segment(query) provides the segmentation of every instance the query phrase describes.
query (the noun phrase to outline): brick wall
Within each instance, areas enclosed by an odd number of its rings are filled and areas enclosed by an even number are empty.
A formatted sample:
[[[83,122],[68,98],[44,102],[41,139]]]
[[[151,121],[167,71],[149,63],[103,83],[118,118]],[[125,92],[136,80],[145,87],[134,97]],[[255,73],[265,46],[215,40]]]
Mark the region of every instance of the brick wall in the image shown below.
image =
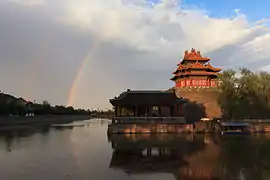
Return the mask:
[[[206,117],[210,118],[221,117],[222,114],[220,106],[218,104],[218,94],[217,90],[212,88],[213,89],[200,88],[202,89],[191,89],[175,88],[175,92],[178,97],[180,97],[187,98],[189,101],[198,103],[203,105],[205,109]]]

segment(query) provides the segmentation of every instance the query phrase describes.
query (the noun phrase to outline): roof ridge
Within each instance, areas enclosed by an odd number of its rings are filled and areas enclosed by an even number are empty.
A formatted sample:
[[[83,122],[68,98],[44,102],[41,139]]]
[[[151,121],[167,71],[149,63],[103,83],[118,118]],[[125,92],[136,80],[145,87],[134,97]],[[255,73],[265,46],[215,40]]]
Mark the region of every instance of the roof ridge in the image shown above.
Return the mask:
[[[123,98],[129,94],[134,93],[134,94],[137,93],[158,93],[169,94],[173,93],[173,92],[165,90],[136,90],[126,89],[128,90],[121,93],[116,97],[110,100],[114,100]]]
[[[139,93],[151,93],[155,92],[160,93],[161,92],[162,93],[166,92],[165,93],[168,91],[164,90],[131,90],[126,92]]]

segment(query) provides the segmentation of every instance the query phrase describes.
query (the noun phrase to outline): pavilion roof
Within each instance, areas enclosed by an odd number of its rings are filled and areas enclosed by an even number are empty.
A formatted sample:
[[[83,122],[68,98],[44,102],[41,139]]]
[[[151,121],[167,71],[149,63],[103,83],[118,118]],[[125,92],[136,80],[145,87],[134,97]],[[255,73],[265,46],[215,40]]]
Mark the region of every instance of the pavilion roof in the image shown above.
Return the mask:
[[[221,68],[217,68],[213,67],[210,63],[207,63],[205,66],[210,69],[215,70],[213,71],[218,71],[218,72],[222,70]]]
[[[180,72],[176,74],[175,75],[175,76],[171,78],[171,80],[175,79],[177,77],[189,75],[193,76],[191,75],[196,76],[209,76],[214,75],[212,76],[217,76],[217,72],[202,72],[199,71],[195,72]]]
[[[162,91],[136,91],[126,90],[128,91],[122,93],[117,97],[113,99],[110,99],[110,103],[113,105],[124,105],[128,106],[139,105],[171,105],[175,103],[181,103],[185,102],[185,100],[176,96],[174,92]]]
[[[222,70],[220,68],[216,68],[214,67],[209,63],[205,64],[207,65],[197,62],[196,63],[188,65],[185,65],[179,64],[177,70],[172,73],[175,74],[178,72],[178,71],[190,69],[200,69],[211,70],[215,72],[218,72]]]
[[[204,72],[199,71],[195,72],[187,72],[179,73],[179,75],[217,75],[217,73],[215,72]]]
[[[189,53],[187,49],[185,52],[185,54],[183,58],[183,61],[209,61],[210,59],[211,58],[203,57],[200,52],[201,51],[196,51],[193,47]]]

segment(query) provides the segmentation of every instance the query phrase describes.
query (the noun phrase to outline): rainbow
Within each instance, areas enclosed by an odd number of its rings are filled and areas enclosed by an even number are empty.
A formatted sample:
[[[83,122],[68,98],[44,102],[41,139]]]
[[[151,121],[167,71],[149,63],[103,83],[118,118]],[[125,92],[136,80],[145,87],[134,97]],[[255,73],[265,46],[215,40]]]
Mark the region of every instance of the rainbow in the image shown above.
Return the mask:
[[[67,106],[74,106],[74,102],[76,98],[77,94],[78,86],[85,69],[86,65],[91,58],[91,57],[95,52],[98,48],[102,41],[100,40],[96,42],[87,54],[85,58],[82,61],[76,73],[75,77],[69,90],[67,104]]]
[[[70,89],[68,95],[67,106],[72,106],[74,103],[74,101],[76,98],[77,91],[78,85],[83,74],[85,65],[87,64],[88,60],[89,58],[90,60],[91,53],[88,53],[88,54],[82,61],[76,73],[75,77],[73,81]]]

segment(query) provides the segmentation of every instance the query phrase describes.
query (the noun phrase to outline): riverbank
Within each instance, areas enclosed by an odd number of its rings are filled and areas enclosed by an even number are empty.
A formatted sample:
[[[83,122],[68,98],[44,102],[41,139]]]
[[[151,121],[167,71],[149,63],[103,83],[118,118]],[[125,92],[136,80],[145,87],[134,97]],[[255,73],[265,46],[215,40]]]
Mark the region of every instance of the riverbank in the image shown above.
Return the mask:
[[[91,119],[91,116],[89,115],[38,115],[30,117],[25,116],[13,117],[0,117],[0,128],[2,127],[20,125],[26,125],[43,124],[62,123],[70,123],[76,121],[82,120],[86,120]]]

